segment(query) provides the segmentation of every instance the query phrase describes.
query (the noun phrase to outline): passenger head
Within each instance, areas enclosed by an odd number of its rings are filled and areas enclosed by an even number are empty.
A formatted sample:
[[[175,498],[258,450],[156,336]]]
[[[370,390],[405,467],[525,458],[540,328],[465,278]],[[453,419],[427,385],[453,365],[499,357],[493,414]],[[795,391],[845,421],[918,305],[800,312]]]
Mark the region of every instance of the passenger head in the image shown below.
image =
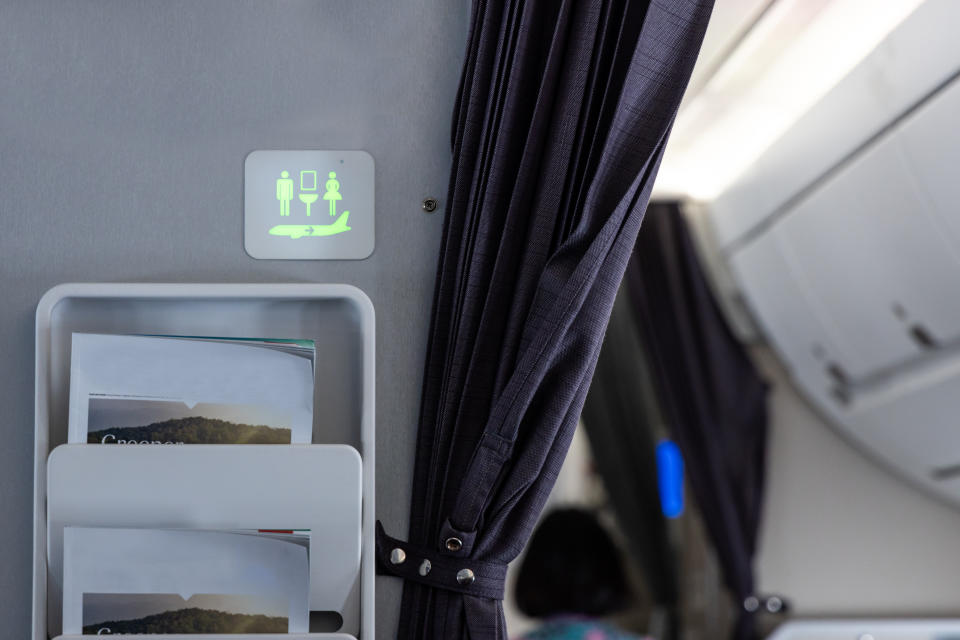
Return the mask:
[[[542,618],[566,614],[605,616],[622,608],[628,603],[629,593],[620,555],[613,541],[592,513],[582,509],[567,508],[556,510],[545,516],[533,534],[520,567],[516,585],[516,601],[519,609],[528,616]]]

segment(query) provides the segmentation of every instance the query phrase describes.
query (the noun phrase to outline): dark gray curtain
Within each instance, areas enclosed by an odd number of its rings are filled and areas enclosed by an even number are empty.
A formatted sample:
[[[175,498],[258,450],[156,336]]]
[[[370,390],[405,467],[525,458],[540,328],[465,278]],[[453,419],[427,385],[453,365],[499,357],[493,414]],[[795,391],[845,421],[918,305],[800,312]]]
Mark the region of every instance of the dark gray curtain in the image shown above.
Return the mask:
[[[378,530],[377,558],[380,571],[406,578],[398,637],[436,639],[506,637],[501,602],[506,565],[520,553],[554,482],[583,405],[613,301],[635,241],[667,137],[703,37],[713,0],[475,0],[465,62],[454,115],[453,160],[426,363],[408,541],[397,540]]]
[[[622,286],[616,299],[593,379],[582,413],[582,419],[599,475],[603,480],[610,503],[627,546],[627,552],[637,565],[655,604],[667,614],[664,632],[657,640],[670,640],[676,637],[679,606],[678,568],[666,521],[661,510],[657,476],[656,445],[667,433],[627,290]]]
[[[685,458],[687,475],[721,566],[727,586],[739,604],[754,592],[752,564],[760,519],[767,426],[766,401],[767,386],[756,371],[741,343],[732,335],[704,277],[686,222],[677,204],[668,203],[650,205],[625,280],[634,307],[645,350],[653,367],[658,399],[668,425]],[[734,636],[740,640],[754,637],[752,613],[741,610]]]

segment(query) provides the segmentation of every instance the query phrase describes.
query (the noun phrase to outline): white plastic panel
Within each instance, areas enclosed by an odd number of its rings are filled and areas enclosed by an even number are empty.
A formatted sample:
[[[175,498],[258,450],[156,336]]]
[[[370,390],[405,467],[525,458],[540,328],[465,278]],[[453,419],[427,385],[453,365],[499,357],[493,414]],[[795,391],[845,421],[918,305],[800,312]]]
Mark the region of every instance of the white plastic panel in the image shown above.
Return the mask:
[[[849,415],[845,425],[856,438],[867,445],[873,452],[897,467],[916,482],[924,485],[953,501],[960,499],[954,482],[960,479],[960,431],[957,427],[957,412],[960,395],[960,362],[951,361],[942,366],[908,377],[889,387],[867,395]]]
[[[909,324],[920,321],[939,343],[960,333],[960,296],[956,295],[956,274],[960,272],[960,262],[930,211],[926,199],[915,185],[899,151],[896,136],[889,137],[856,160],[779,221],[771,231],[782,251],[790,255],[818,310],[837,329],[839,342],[849,349],[853,357],[848,374],[857,379],[895,366],[921,354],[923,349],[909,334]],[[894,306],[906,311],[908,323],[896,316]]]
[[[792,198],[960,69],[960,41],[952,30],[935,27],[960,22],[960,4],[952,0],[928,0],[910,16],[859,65],[764,153],[741,178],[711,204],[712,218],[721,247],[730,247],[753,231]]]
[[[903,124],[898,138],[912,174],[924,194],[931,211],[935,214],[955,247],[960,248],[960,130],[957,126],[957,120],[960,115],[960,82],[954,81],[950,86]]]
[[[60,632],[64,526],[205,530],[310,529],[310,610],[340,612],[346,632],[359,632],[359,588],[361,548],[362,465],[358,451],[346,445],[248,445],[120,446],[69,444],[55,448],[48,460],[47,518],[48,534],[48,628]]]
[[[796,621],[784,623],[767,640],[960,640],[960,620],[824,620],[822,621]]]
[[[830,392],[836,382],[828,373],[827,368],[833,363],[846,370],[851,359],[828,326],[817,315],[807,293],[795,276],[784,255],[773,238],[766,235],[735,254],[731,260],[733,272],[747,296],[748,303],[767,337],[773,344],[794,379],[810,394],[832,410],[840,410]]]

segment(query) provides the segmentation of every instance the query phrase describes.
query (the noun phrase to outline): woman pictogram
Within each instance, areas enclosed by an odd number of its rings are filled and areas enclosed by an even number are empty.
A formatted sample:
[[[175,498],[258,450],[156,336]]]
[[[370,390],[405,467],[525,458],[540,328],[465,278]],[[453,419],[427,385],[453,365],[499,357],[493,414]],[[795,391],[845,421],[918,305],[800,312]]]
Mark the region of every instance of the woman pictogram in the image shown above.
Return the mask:
[[[338,180],[336,180],[336,173],[330,171],[328,175],[329,179],[325,184],[326,192],[322,198],[329,202],[329,213],[331,217],[336,216],[336,202],[342,199],[342,196],[339,192],[340,184]]]

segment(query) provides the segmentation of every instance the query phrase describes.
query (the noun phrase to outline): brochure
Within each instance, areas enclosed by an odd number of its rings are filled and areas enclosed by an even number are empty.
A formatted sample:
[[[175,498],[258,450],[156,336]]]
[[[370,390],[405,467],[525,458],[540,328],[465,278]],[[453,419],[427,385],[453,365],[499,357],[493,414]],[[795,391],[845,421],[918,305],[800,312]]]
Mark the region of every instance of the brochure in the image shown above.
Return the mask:
[[[138,634],[292,633],[307,632],[309,625],[308,601],[309,588],[308,537],[299,532],[286,534],[233,531],[203,531],[66,527],[64,534],[63,634],[101,635]]]
[[[178,445],[182,444],[279,444],[312,442],[314,370],[313,342],[74,333],[72,342],[69,419],[69,443]]]

